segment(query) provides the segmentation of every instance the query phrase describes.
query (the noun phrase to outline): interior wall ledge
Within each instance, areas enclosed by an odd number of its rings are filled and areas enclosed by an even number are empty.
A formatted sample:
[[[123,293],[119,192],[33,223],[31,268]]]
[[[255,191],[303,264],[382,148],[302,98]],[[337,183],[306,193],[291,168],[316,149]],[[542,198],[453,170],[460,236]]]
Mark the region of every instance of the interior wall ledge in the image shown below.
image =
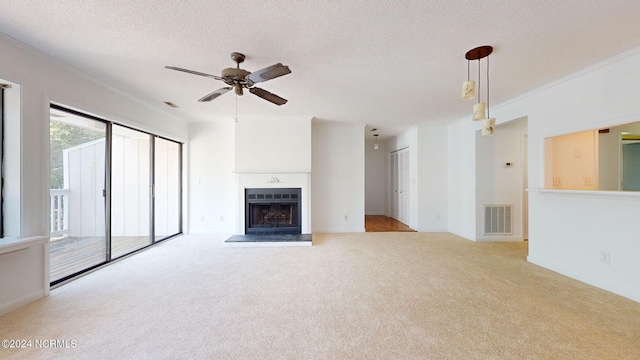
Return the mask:
[[[589,190],[580,190],[558,189],[530,188],[525,191],[532,193],[539,193],[545,195],[565,195],[587,197],[596,197],[609,198],[613,197],[626,198],[631,198],[636,199],[640,198],[640,192],[634,191],[611,191]]]
[[[36,245],[47,243],[49,240],[49,236],[33,236],[29,237],[10,237],[0,238],[0,255],[14,252],[29,248]]]

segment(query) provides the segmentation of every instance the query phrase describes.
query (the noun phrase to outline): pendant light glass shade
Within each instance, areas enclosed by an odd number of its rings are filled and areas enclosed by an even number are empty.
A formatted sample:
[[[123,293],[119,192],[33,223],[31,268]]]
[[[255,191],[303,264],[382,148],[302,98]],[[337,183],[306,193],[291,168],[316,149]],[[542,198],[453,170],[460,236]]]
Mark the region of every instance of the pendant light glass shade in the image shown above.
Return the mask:
[[[486,104],[481,102],[480,102],[473,105],[473,120],[482,120],[487,118],[486,115]]]
[[[464,81],[462,85],[462,91],[461,98],[465,100],[472,99],[475,97],[475,81]]]
[[[482,122],[482,127],[481,134],[482,136],[486,136],[493,135],[495,128],[495,118],[491,118],[487,119],[483,119]]]

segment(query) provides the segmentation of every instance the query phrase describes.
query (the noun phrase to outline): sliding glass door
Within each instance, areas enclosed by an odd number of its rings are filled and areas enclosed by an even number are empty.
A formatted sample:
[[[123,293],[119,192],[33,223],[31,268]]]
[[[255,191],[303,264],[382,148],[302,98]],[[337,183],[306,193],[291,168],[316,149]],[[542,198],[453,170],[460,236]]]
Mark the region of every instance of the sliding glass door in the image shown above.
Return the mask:
[[[151,136],[145,133],[118,125],[113,125],[111,188],[111,257],[114,259],[151,244],[150,231],[150,168],[151,164],[150,151]]]
[[[182,144],[52,104],[50,116],[50,181],[51,185],[50,196],[50,280],[53,285],[87,270],[136,251],[182,232],[181,215],[181,158]]]
[[[50,280],[54,282],[107,261],[107,242],[105,220],[105,176],[106,122],[51,108],[50,119],[50,243]]]
[[[181,147],[179,143],[161,138],[156,137],[154,143],[154,149],[153,153],[154,161],[154,206],[154,238],[157,241],[179,233],[181,228],[180,223],[181,216],[180,215],[180,171]]]

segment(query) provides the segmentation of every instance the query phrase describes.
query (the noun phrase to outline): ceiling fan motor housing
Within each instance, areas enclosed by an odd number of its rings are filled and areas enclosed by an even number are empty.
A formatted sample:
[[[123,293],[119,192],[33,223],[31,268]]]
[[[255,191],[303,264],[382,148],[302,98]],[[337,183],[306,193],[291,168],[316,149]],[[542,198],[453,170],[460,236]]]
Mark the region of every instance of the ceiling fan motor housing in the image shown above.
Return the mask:
[[[245,79],[245,77],[251,74],[251,72],[238,68],[227,68],[223,70],[222,69],[221,76],[226,79],[240,81]]]

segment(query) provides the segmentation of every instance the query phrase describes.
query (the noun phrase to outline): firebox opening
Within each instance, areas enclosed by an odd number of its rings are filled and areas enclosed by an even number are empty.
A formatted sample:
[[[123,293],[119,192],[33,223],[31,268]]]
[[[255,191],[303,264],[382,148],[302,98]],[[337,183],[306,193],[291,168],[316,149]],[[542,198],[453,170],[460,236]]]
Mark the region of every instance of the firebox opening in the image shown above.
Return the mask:
[[[245,234],[301,234],[301,188],[253,188],[251,189],[245,189]]]

